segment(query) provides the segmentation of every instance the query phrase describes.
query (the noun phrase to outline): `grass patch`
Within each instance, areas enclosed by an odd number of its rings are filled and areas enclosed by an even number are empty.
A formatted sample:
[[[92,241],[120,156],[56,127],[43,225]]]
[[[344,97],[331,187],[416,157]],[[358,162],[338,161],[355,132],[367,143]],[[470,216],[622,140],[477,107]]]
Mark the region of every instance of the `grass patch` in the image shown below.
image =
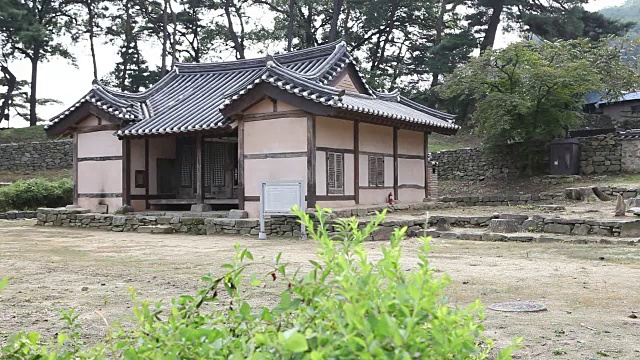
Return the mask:
[[[17,143],[31,142],[40,141],[47,141],[48,139],[46,135],[44,130],[44,126],[39,125],[37,126],[20,128],[6,129],[0,131],[0,144]]]
[[[27,171],[0,171],[0,182],[14,182],[20,180],[24,180],[36,178],[43,178],[49,180],[72,179],[72,169],[57,169],[55,170]]]
[[[450,136],[438,134],[431,134],[429,137],[429,152],[436,152],[444,150],[450,150],[464,148],[474,148],[480,146],[481,139],[477,136],[469,133],[469,131],[464,129],[459,131],[457,135]]]

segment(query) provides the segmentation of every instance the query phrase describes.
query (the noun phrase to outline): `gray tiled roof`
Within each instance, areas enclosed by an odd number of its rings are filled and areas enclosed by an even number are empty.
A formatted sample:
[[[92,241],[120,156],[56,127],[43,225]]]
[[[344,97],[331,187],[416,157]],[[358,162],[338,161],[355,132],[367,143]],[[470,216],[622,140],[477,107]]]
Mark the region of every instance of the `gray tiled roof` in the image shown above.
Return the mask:
[[[402,97],[397,93],[378,93],[367,87],[368,94],[354,94],[326,85],[353,60],[344,43],[339,42],[308,49],[256,59],[206,64],[178,64],[170,73],[149,89],[137,94],[123,93],[95,83],[92,90],[70,108],[50,120],[50,124],[55,124],[86,101],[90,101],[109,113],[126,121],[127,125],[117,132],[118,136],[181,133],[226,127],[232,122],[219,111],[246,93],[258,83],[267,83],[312,101],[343,110],[369,114],[426,125],[450,131],[458,128],[453,122],[453,116],[423,106]]]

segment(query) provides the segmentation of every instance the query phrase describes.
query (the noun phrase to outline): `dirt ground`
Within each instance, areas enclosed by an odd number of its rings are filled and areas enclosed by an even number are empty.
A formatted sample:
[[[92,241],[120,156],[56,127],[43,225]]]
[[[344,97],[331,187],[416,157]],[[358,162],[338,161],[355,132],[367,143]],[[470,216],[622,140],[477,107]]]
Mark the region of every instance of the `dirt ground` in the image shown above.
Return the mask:
[[[240,237],[137,234],[35,227],[32,221],[0,221],[0,276],[11,276],[10,285],[0,293],[0,344],[7,335],[20,329],[37,330],[52,336],[60,327],[58,310],[75,307],[81,315],[81,321],[90,341],[98,341],[105,335],[105,327],[96,310],[110,321],[126,325],[131,316],[131,301],[127,286],[135,288],[140,299],[168,299],[179,294],[192,293],[198,288],[201,275],[216,270],[232,256],[234,243],[238,242],[252,251],[256,260],[270,262],[280,250],[291,269],[305,267],[314,256],[315,245],[311,242],[281,239],[259,240],[247,237]],[[518,359],[596,359],[604,357],[623,359],[640,359],[640,321],[629,318],[633,311],[640,312],[640,247],[517,243],[495,243],[434,239],[431,261],[438,273],[448,273],[452,282],[446,293],[456,305],[465,306],[478,297],[485,304],[508,301],[533,301],[545,304],[549,311],[537,313],[504,313],[487,310],[485,324],[488,336],[496,339],[498,346],[505,346],[515,337],[524,336],[523,348],[516,353]],[[268,288],[249,294],[253,303],[274,304],[278,301],[275,289]],[[420,243],[407,239],[405,265],[408,270],[415,266],[415,249]],[[366,243],[373,257],[380,254],[380,242]],[[262,274],[264,269],[257,267],[253,271]]]

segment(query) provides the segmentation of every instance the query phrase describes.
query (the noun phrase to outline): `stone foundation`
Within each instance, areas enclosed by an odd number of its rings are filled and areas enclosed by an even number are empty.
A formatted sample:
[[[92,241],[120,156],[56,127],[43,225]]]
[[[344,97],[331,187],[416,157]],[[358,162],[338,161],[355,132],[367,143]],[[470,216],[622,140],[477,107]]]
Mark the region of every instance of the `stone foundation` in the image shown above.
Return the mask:
[[[14,220],[19,219],[32,219],[36,218],[36,214],[37,215],[35,211],[17,211],[13,210],[15,211],[0,212],[0,219]]]
[[[215,218],[180,216],[156,216],[140,214],[132,215],[120,215],[91,213],[88,209],[76,208],[72,209],[64,208],[40,208],[37,213],[37,225],[44,226],[54,226],[78,228],[91,228],[101,230],[120,232],[165,233],[178,233],[198,235],[213,235],[217,234],[240,235],[259,235],[259,220],[243,218]],[[394,229],[408,226],[407,236],[420,236],[427,221],[425,217],[406,220],[387,219],[372,236],[370,240],[388,240]],[[295,216],[277,216],[265,220],[265,231],[267,235],[291,237],[300,237],[300,225]],[[328,229],[331,233],[336,230],[334,226],[337,217],[365,216],[378,209],[374,207],[353,210],[339,210],[332,214],[328,224]],[[419,206],[414,204],[412,209],[434,207],[438,204],[424,203]],[[370,219],[359,219],[359,226],[364,227]],[[453,206],[448,204],[440,204],[440,206]]]

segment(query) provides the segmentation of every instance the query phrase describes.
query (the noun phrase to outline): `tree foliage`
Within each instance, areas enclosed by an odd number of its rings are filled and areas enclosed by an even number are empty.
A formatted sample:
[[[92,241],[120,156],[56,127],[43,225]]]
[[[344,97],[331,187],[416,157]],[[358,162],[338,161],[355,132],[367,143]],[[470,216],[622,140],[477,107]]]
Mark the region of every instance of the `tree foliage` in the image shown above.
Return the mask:
[[[564,129],[577,122],[584,100],[584,96],[587,92],[608,90],[608,97],[617,97],[623,92],[632,90],[640,84],[638,75],[630,65],[623,60],[619,50],[611,46],[608,39],[596,43],[580,40],[535,43],[531,42],[514,43],[502,50],[488,51],[453,72],[439,90],[444,98],[466,98],[474,100],[477,108],[473,118],[481,135],[485,136],[489,144],[502,144],[522,141],[526,147],[532,150],[556,136],[563,134]]]
[[[45,358],[53,359],[100,358],[157,359],[161,358],[190,359],[461,359],[485,359],[492,346],[492,341],[483,335],[483,312],[478,300],[465,308],[458,308],[449,303],[442,292],[448,283],[446,276],[436,276],[428,261],[428,240],[424,239],[412,271],[406,271],[402,263],[402,242],[407,228],[395,230],[388,246],[382,246],[382,256],[378,259],[369,258],[363,242],[385,218],[381,213],[365,227],[361,229],[356,218],[339,221],[337,225],[338,235],[330,236],[324,211],[319,210],[316,227],[308,214],[297,212],[318,247],[317,260],[310,260],[310,271],[290,270],[279,253],[265,277],[247,274],[256,263],[250,251],[238,249],[232,263],[222,265],[222,275],[208,275],[203,278],[207,285],[194,296],[186,295],[173,299],[169,306],[148,301],[141,302],[133,309],[137,323],[132,330],[112,329],[105,342],[91,349],[83,349],[74,311],[63,312],[66,331],[61,332],[57,344],[46,349],[38,333],[20,333],[11,337],[7,345],[0,349],[0,357]],[[246,296],[252,292],[251,287],[262,289],[267,286],[279,288],[280,302],[274,307],[253,307]],[[498,359],[511,359],[509,346],[496,354]]]

